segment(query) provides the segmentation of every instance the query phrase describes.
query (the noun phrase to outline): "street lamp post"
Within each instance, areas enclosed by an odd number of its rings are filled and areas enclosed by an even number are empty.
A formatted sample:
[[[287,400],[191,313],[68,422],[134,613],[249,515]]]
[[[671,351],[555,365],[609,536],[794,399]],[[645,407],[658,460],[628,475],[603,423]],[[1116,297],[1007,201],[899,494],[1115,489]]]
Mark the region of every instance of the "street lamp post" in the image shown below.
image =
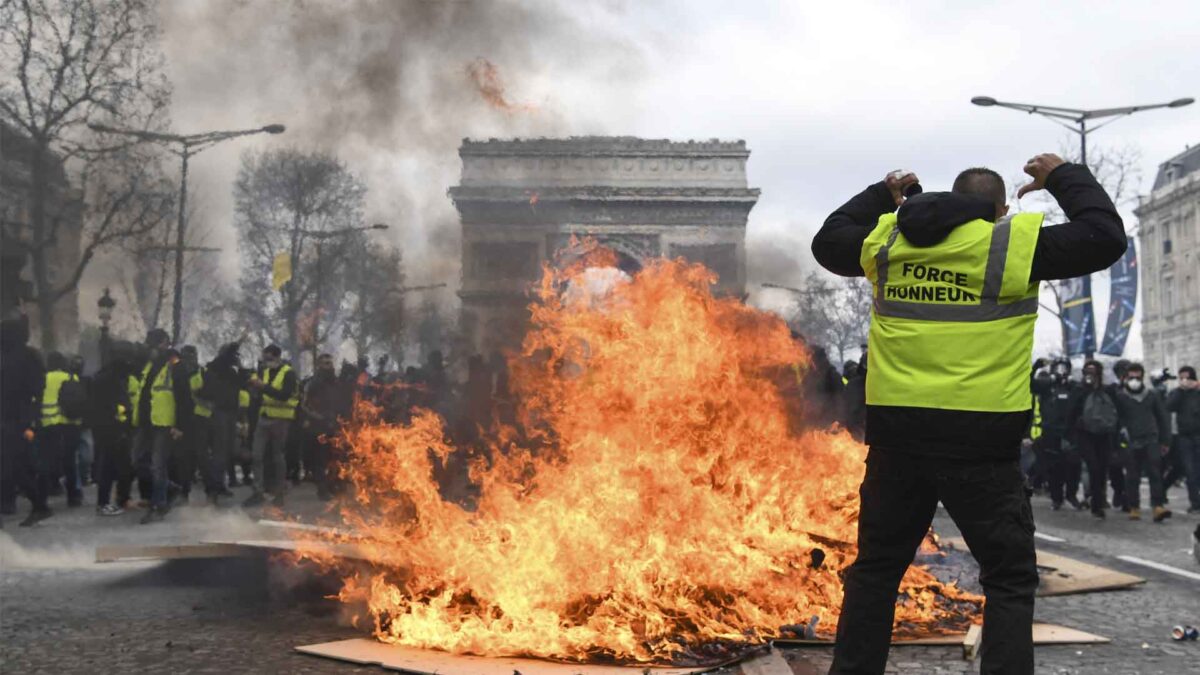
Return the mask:
[[[171,150],[181,158],[181,182],[175,246],[174,292],[172,311],[172,342],[177,343],[180,339],[182,315],[183,271],[183,262],[185,249],[187,182],[190,157],[218,143],[235,138],[262,133],[279,134],[286,130],[283,124],[273,124],[254,129],[210,132],[186,135],[172,134],[115,128],[99,124],[88,124],[89,128],[97,132],[124,135],[148,142],[156,142],[179,147]]]
[[[1080,163],[1086,166],[1087,134],[1108,125],[1120,118],[1142,111],[1163,108],[1180,108],[1194,103],[1194,98],[1180,98],[1167,103],[1163,103],[1091,110],[999,101],[989,96],[977,96],[970,99],[973,104],[984,107],[1002,107],[1043,116],[1079,135],[1080,139]],[[1088,120],[1115,118],[1088,129]],[[1066,124],[1060,120],[1066,120],[1076,125]]]
[[[100,338],[100,357],[101,365],[107,364],[111,348],[109,328],[116,302],[111,296],[109,289],[106,287],[101,298],[97,301],[98,313],[98,317],[101,324],[100,329],[101,333]]]

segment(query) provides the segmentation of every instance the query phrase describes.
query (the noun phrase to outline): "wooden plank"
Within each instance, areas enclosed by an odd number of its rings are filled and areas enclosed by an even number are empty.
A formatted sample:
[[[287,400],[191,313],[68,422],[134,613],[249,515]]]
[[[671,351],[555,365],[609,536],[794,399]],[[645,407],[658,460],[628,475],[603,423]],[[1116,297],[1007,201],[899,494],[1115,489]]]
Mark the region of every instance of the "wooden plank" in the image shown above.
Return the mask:
[[[747,660],[740,665],[742,675],[794,675],[792,668],[780,652],[772,648],[766,654]]]
[[[965,660],[974,661],[978,653],[981,644],[982,632],[982,626],[978,624],[972,624],[963,639],[963,655]]]
[[[97,546],[95,552],[95,562],[102,563],[125,561],[219,558],[228,557],[245,557],[257,555],[254,551],[240,546],[224,543],[194,543],[192,544],[158,545],[119,545]]]
[[[685,668],[570,664],[520,658],[458,655],[437,651],[385,644],[373,639],[358,638],[296,647],[296,652],[363,665],[375,665],[388,670],[431,675],[559,675],[629,675],[643,673],[654,675],[685,675],[708,672],[715,668]]]

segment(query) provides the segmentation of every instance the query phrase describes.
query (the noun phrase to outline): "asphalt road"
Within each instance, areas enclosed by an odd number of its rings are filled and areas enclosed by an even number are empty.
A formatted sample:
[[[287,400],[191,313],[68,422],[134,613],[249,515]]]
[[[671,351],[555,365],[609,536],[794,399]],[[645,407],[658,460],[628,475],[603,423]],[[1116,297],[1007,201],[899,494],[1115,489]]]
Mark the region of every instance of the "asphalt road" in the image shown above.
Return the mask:
[[[262,538],[264,532],[241,509],[176,508],[165,523],[137,526],[138,512],[115,518],[98,518],[90,506],[67,511],[59,499],[57,516],[34,528],[16,528],[17,518],[5,518],[0,536],[0,673],[150,672],[155,673],[328,673],[383,672],[294,653],[293,646],[359,635],[329,602],[319,600],[319,589],[302,592],[290,587],[287,573],[258,559],[96,564],[93,557],[96,544],[200,540],[204,538]],[[1168,523],[1130,522],[1114,515],[1098,522],[1081,512],[1050,510],[1048,499],[1034,498],[1038,532],[1060,541],[1039,538],[1038,547],[1145,577],[1148,583],[1132,590],[1038,599],[1037,620],[1062,624],[1113,638],[1112,644],[1037,648],[1038,673],[1064,674],[1141,673],[1171,675],[1200,671],[1200,642],[1175,643],[1168,634],[1174,624],[1200,625],[1200,581],[1119,559],[1124,555],[1200,573],[1189,552],[1191,534],[1200,518],[1177,513]],[[964,661],[958,648],[903,647],[892,650],[889,673],[977,673],[978,664]],[[787,650],[786,658],[797,674],[825,672],[829,662],[829,648]],[[294,492],[293,508],[311,516],[320,511],[308,485]],[[958,534],[943,513],[935,525],[946,536]]]

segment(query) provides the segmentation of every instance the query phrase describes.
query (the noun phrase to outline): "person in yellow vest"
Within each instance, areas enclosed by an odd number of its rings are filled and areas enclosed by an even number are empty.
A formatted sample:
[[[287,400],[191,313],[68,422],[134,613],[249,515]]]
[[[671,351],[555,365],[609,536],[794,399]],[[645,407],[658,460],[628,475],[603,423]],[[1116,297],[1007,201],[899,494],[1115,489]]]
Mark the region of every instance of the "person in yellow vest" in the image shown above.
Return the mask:
[[[939,501],[945,506],[981,567],[980,581],[986,596],[981,662],[982,673],[1033,674],[1032,620],[1037,582],[1032,513],[1018,460],[1030,413],[1029,371],[1040,281],[1081,276],[1107,268],[1123,255],[1127,243],[1122,221],[1110,198],[1087,168],[1044,153],[1029,160],[1023,169],[1034,179],[1018,191],[1018,197],[1045,187],[1071,222],[1043,229],[1040,213],[1008,214],[1004,180],[992,169],[974,168],[959,173],[950,192],[916,194],[917,176],[898,170],[865,190],[830,215],[811,245],[815,258],[826,269],[842,276],[865,276],[874,288],[866,386],[866,472],[861,486],[856,559],[845,571],[843,600],[831,673],[884,673],[890,643],[898,585],[928,531]]]
[[[78,376],[68,370],[69,364],[67,358],[59,352],[50,352],[47,356],[47,369],[42,399],[41,429],[37,436],[38,450],[52,463],[51,488],[63,478],[69,508],[82,505],[82,493],[78,476],[78,454],[82,428],[81,416],[86,407],[86,393]]]
[[[253,462],[253,493],[242,505],[246,507],[254,507],[264,503],[267,490],[265,466],[269,452],[273,474],[273,505],[283,507],[287,490],[286,479],[285,447],[299,400],[298,379],[294,370],[282,360],[282,353],[277,345],[268,345],[262,352],[262,366],[256,375],[248,381],[249,388],[261,396],[260,416],[255,429],[252,448]]]
[[[139,375],[138,396],[133,408],[134,453],[139,471],[151,485],[150,506],[140,523],[147,524],[162,520],[168,510],[169,466],[173,446],[184,439],[184,429],[189,428],[192,411],[189,380],[179,363],[178,353],[171,349],[170,338],[163,329],[150,330],[145,341],[151,356]]]
[[[212,402],[199,396],[204,383],[205,373],[199,362],[198,351],[194,345],[185,345],[180,350],[180,370],[187,377],[193,405],[193,413],[189,426],[183,429],[185,438],[176,444],[171,467],[171,481],[180,488],[180,501],[185,504],[189,503],[192,485],[195,481],[197,469],[205,464],[211,439]]]

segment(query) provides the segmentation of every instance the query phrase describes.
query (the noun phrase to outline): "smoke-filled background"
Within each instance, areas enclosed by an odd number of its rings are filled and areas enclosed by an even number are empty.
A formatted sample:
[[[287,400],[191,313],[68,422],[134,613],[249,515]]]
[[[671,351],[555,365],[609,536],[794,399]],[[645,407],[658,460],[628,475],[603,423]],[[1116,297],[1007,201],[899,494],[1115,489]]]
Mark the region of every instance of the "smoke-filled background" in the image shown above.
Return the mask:
[[[387,236],[402,246],[408,283],[449,282],[438,300],[453,306],[458,278],[458,223],[446,190],[458,181],[457,148],[462,138],[628,134],[656,138],[745,139],[751,149],[750,182],[763,191],[748,228],[749,280],[797,285],[813,267],[807,242],[827,213],[888,170],[904,166],[918,171],[928,189],[945,189],[959,169],[983,164],[1015,179],[1028,156],[1075,143],[1073,136],[1043,120],[969,105],[971,95],[1089,107],[1160,101],[1196,93],[1180,90],[1197,64],[1193,54],[1153,46],[1186,43],[1199,11],[1189,2],[1160,3],[1151,11],[1097,7],[1088,3],[1009,2],[1001,8],[950,9],[933,2],[840,4],[796,3],[500,1],[462,2],[192,0],[161,4],[162,44],[173,89],[171,126],[182,133],[283,123],[288,132],[224,143],[192,161],[192,193],[197,215],[213,233],[209,245],[221,246],[219,274],[236,279],[238,262],[231,191],[241,152],[288,146],[333,152],[367,184],[366,221],[389,223]],[[1138,149],[1139,191],[1147,190],[1158,164],[1195,139],[1195,111],[1147,112],[1102,132],[1091,142]],[[1039,352],[1057,348],[1058,324],[1046,315],[1039,325]],[[105,275],[96,269],[79,300],[87,315]],[[779,307],[789,299],[774,292],[754,292],[753,301]],[[1097,319],[1102,330],[1106,289],[1097,288]],[[1141,351],[1136,332],[1129,351]]]

